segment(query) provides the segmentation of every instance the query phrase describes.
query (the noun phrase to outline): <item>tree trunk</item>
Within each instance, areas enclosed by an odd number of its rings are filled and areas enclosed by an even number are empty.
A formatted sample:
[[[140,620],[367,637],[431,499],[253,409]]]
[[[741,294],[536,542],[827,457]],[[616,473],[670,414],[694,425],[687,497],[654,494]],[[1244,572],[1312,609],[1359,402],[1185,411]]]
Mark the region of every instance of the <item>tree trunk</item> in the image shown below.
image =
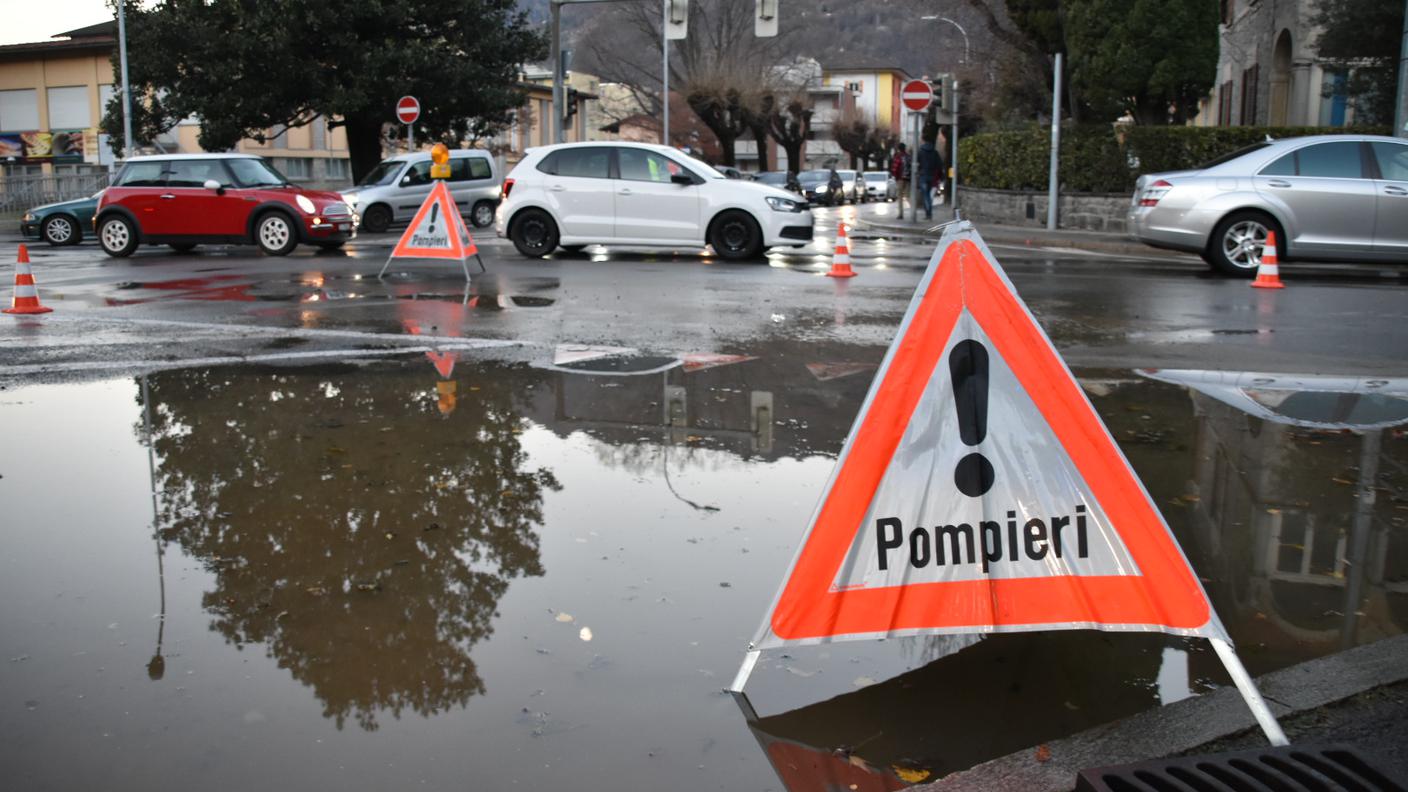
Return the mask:
[[[344,123],[348,146],[353,184],[359,183],[382,159],[382,144],[381,140],[382,120],[379,115],[370,114],[363,116],[355,116],[347,118]]]
[[[756,142],[757,149],[758,171],[771,171],[769,157],[769,138],[767,125],[765,119],[749,124],[749,128]]]
[[[721,164],[729,166],[736,166],[735,144],[736,136],[731,130],[721,135],[716,129],[715,134],[719,141],[721,153]]]

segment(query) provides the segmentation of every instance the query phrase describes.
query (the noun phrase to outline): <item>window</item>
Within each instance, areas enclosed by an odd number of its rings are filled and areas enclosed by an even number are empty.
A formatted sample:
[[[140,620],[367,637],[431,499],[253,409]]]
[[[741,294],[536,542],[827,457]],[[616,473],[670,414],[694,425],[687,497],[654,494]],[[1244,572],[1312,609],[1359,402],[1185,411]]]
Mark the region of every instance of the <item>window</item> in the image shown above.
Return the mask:
[[[312,178],[312,158],[298,157],[280,158],[279,167],[289,179],[295,179],[304,180]]]
[[[609,178],[610,149],[602,147],[560,149],[555,154],[555,168],[552,172],[564,177]]]
[[[626,180],[658,182],[667,183],[671,181],[671,177],[677,174],[687,174],[684,168],[669,158],[649,151],[631,148],[623,148],[618,151],[620,174],[620,178]]]
[[[160,186],[164,183],[163,176],[163,167],[165,163],[159,162],[141,162],[129,163],[124,169],[117,182],[117,186],[143,187]]]
[[[1233,104],[1234,84],[1232,80],[1227,80],[1219,87],[1219,103],[1217,121],[1218,126],[1231,126],[1233,122],[1233,116],[1232,112]]]
[[[351,178],[350,161],[346,159],[331,158],[325,160],[327,175],[330,180],[346,180]]]
[[[236,183],[243,187],[276,186],[286,184],[287,180],[264,160],[260,158],[237,158],[226,160],[226,164],[234,176]]]
[[[1356,142],[1334,142],[1313,145],[1297,151],[1298,174],[1303,177],[1346,178],[1365,178],[1360,155],[1360,144]]]
[[[412,186],[426,184],[431,181],[429,173],[433,163],[429,160],[420,161],[415,163],[408,168],[403,178],[403,182],[408,186]]]
[[[166,186],[176,188],[201,188],[205,181],[212,179],[225,185],[229,178],[220,160],[212,159],[200,159],[198,160],[178,160],[167,163]]]
[[[1240,119],[1242,125],[1256,125],[1256,119],[1258,83],[1259,73],[1259,65],[1254,65],[1242,72],[1241,95],[1241,112]]]
[[[37,91],[33,89],[0,91],[0,130],[17,131],[36,130],[40,127],[38,108]]]
[[[1296,153],[1292,152],[1277,159],[1273,163],[1262,170],[1259,175],[1266,176],[1297,176]]]
[[[49,125],[51,129],[80,129],[92,126],[88,89],[85,85],[71,87],[52,87],[47,89],[47,94],[49,117]]]
[[[481,157],[462,157],[451,159],[450,164],[452,169],[450,181],[465,181],[485,179],[491,178],[492,174],[489,161]]]
[[[1371,142],[1370,144],[1378,164],[1381,178],[1386,180],[1401,181],[1408,181],[1408,145],[1383,142]]]

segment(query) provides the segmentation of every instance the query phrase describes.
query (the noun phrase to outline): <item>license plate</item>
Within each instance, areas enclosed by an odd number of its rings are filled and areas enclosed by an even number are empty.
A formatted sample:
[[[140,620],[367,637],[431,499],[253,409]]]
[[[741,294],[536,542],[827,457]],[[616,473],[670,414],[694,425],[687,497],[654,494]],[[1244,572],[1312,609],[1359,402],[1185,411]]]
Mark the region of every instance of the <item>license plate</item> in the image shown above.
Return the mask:
[[[339,223],[336,227],[338,231],[346,231],[350,230],[350,224],[344,223]]]

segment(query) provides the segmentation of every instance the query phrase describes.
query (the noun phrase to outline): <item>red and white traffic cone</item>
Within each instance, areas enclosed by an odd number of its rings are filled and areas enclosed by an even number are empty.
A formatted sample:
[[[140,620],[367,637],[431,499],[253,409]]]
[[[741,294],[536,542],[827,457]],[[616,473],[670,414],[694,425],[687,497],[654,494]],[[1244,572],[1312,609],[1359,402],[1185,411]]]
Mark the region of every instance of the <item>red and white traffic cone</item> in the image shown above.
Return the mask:
[[[845,223],[839,223],[838,231],[833,255],[832,266],[827,275],[828,277],[845,278],[855,277],[856,273],[852,270]]]
[[[37,290],[30,266],[30,262],[26,246],[21,244],[18,250],[12,307],[2,311],[6,314],[39,314],[51,312],[51,308],[43,306],[40,302]]]
[[[1274,289],[1283,289],[1284,285],[1279,278],[1279,267],[1275,231],[1268,231],[1261,255],[1260,262],[1255,280],[1250,285],[1255,288]]]

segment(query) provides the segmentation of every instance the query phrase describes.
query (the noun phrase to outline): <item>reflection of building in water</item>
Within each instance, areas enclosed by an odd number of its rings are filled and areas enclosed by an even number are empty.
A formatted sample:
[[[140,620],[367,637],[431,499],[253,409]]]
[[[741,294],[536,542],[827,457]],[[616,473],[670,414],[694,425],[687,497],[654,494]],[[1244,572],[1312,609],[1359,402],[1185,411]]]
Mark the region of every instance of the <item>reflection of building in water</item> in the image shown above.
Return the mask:
[[[1220,585],[1210,586],[1218,613],[1243,643],[1261,641],[1269,651],[1248,653],[1247,664],[1267,668],[1326,653],[1333,646],[1353,646],[1402,632],[1408,625],[1408,532],[1391,496],[1404,494],[1381,485],[1403,475],[1402,445],[1392,428],[1408,424],[1408,381],[1227,372],[1158,371],[1145,376],[1189,387],[1197,420],[1193,481],[1195,536]]]

